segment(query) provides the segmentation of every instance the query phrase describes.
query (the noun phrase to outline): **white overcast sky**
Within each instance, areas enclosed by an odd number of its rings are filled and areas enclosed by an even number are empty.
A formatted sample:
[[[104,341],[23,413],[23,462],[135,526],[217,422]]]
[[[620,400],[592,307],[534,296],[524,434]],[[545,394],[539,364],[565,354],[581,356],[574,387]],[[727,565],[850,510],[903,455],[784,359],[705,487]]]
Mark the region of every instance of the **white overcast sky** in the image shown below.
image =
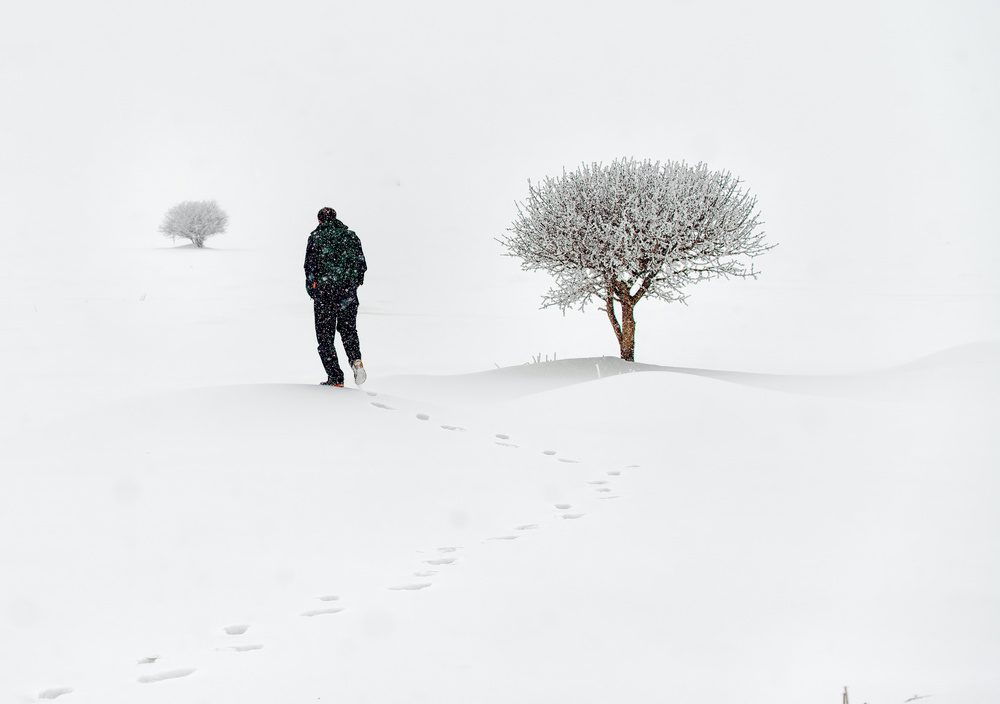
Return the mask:
[[[769,236],[782,244],[761,263],[774,283],[870,282],[906,290],[998,291],[993,271],[1000,249],[993,204],[999,191],[1000,10],[995,2],[846,1],[842,2],[566,1],[561,0],[305,2],[61,0],[21,4],[5,11],[0,50],[2,226],[25,246],[66,241],[147,242],[167,207],[182,199],[216,199],[231,213],[232,232],[261,240],[288,236],[298,249],[319,205],[333,205],[376,251],[405,253],[419,246],[491,258],[528,181],[588,162],[623,157],[685,160],[735,172],[757,196]]]

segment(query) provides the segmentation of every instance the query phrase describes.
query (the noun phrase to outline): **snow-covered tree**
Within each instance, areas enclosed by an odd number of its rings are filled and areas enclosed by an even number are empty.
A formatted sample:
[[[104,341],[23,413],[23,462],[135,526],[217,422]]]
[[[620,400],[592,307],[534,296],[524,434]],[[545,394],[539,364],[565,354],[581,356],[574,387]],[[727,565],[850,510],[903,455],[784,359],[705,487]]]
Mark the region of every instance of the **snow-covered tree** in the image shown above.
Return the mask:
[[[228,223],[228,216],[215,201],[184,201],[174,206],[167,212],[159,229],[166,236],[173,238],[181,237],[189,239],[199,248],[203,247],[206,238],[224,232]]]
[[[523,270],[543,270],[555,277],[555,285],[542,299],[542,307],[557,306],[563,311],[579,304],[582,311],[594,298],[601,300],[619,342],[621,358],[634,362],[635,336],[634,307],[645,296],[671,301],[684,301],[683,286],[716,277],[756,277],[752,264],[748,270],[739,257],[753,258],[773,247],[764,243],[755,198],[740,187],[741,181],[728,172],[710,171],[704,163],[694,166],[672,161],[664,163],[629,159],[585,166],[556,178],[547,177],[539,184],[530,183],[528,200],[518,204],[518,216],[501,241],[510,256],[521,257]]]

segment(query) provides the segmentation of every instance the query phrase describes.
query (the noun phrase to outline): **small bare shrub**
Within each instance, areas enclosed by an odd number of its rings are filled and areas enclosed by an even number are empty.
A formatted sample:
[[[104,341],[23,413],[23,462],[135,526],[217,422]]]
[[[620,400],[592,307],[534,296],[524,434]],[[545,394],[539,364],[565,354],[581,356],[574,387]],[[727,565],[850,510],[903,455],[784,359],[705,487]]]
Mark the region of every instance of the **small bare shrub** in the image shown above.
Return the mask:
[[[190,239],[198,248],[203,247],[205,239],[213,235],[224,232],[228,223],[228,216],[215,201],[184,201],[174,206],[167,212],[159,229],[164,235],[175,239],[179,237]]]

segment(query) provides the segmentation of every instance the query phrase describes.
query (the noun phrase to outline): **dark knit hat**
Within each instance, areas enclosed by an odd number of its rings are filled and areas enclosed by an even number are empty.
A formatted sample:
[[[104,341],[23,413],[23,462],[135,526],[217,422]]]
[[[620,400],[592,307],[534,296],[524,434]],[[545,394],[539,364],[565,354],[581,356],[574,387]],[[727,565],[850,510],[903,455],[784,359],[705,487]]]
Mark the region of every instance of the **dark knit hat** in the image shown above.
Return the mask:
[[[325,207],[318,212],[318,219],[320,223],[333,222],[337,217],[337,213],[333,208]]]

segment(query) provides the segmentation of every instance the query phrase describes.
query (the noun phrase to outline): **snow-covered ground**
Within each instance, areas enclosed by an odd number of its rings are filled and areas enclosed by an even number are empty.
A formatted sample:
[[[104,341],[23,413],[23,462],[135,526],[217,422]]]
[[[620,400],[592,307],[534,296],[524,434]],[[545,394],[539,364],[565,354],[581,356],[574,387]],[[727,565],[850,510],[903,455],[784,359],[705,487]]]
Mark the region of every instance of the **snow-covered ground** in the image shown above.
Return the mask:
[[[1000,347],[978,313],[993,304],[988,297],[870,297],[853,321],[862,334],[829,336],[838,318],[824,314],[824,296],[772,297],[748,284],[707,283],[688,307],[649,304],[640,312],[638,365],[614,359],[613,334],[600,313],[559,316],[533,310],[541,282],[510,269],[450,297],[411,278],[371,276],[363,291],[360,330],[370,379],[363,389],[320,387],[308,299],[301,285],[301,246],[227,247],[223,235],[211,250],[151,246],[18,261],[4,277],[3,471],[0,475],[0,702],[61,701],[100,704],[155,702],[448,702],[837,702],[845,685],[859,701],[893,703],[923,693],[943,702],[989,702],[1000,690],[998,407]],[[902,325],[921,314],[927,326]],[[53,279],[38,286],[42,267]]]

